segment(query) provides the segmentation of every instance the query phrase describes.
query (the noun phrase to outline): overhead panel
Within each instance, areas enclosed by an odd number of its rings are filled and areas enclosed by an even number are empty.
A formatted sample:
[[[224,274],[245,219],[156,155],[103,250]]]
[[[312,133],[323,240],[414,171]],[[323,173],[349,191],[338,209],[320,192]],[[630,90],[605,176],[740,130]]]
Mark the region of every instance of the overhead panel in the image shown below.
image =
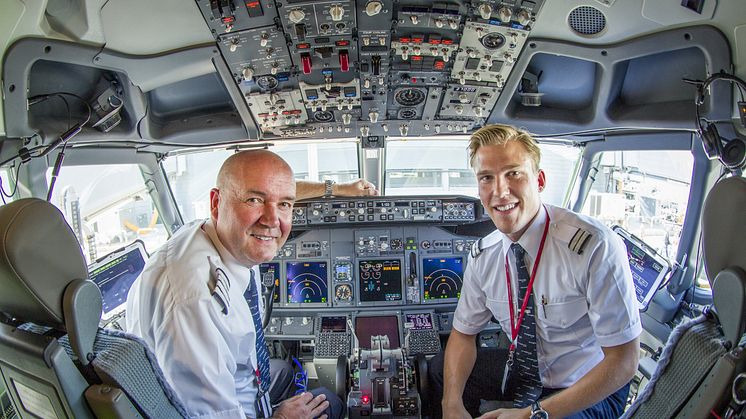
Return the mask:
[[[421,134],[467,133],[482,125],[502,93],[503,84],[511,75],[516,58],[524,46],[543,1],[458,0],[435,2],[420,0],[397,1],[387,0],[277,1],[240,2],[232,0],[197,0],[199,7],[263,137],[268,138],[377,136]]]

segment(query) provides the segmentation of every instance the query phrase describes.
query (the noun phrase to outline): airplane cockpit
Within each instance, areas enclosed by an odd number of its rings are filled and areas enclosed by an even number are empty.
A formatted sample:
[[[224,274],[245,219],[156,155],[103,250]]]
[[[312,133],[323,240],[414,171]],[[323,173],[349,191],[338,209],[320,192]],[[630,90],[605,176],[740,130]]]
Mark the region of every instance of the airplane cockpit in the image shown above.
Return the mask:
[[[0,117],[0,232],[4,232],[0,286],[0,417],[158,417],[137,403],[122,409],[118,398],[103,387],[116,383],[98,379],[96,402],[63,402],[70,388],[86,389],[87,366],[81,347],[98,348],[85,337],[104,329],[115,341],[125,329],[127,294],[151,255],[189,222],[210,217],[210,193],[223,160],[242,150],[267,149],[284,158],[298,181],[318,182],[321,193],[293,204],[291,235],[272,260],[259,265],[265,338],[270,355],[293,364],[298,388],[326,387],[341,396],[349,417],[413,418],[433,417],[428,360],[446,348],[470,257],[496,228],[482,202],[467,149],[470,135],[485,125],[506,124],[526,129],[536,137],[547,182],[541,201],[595,218],[615,231],[626,247],[642,321],[641,358],[628,403],[646,403],[653,386],[668,385],[657,370],[671,358],[667,344],[679,326],[705,315],[722,341],[698,380],[672,410],[629,409],[639,417],[745,417],[746,392],[743,350],[746,289],[743,237],[736,237],[745,191],[739,184],[746,162],[746,8],[740,0],[182,0],[4,0],[0,19],[2,110]],[[94,282],[101,298],[101,308],[87,308],[85,285],[79,297],[64,297],[65,310],[47,301],[52,292],[33,285],[35,269],[14,259],[36,250],[16,228],[47,225],[27,218],[17,204],[29,198],[56,208],[72,235],[60,243],[77,243],[82,257],[73,267],[45,266],[41,278],[69,272]],[[25,335],[39,330],[22,324],[41,322],[45,339],[60,339],[81,373],[67,369],[68,378],[44,381],[36,366],[12,361],[26,349],[50,343]],[[494,317],[474,342],[480,348],[505,348],[509,340]],[[78,306],[99,314],[95,324],[61,321]],[[339,189],[360,179],[373,184],[377,193],[360,196]],[[38,317],[17,307],[29,300],[57,313]],[[579,232],[570,245],[581,252],[587,238]],[[726,182],[716,201],[707,201],[710,191]],[[551,302],[540,301],[539,313],[553,313]],[[548,317],[560,328],[569,319]],[[671,365],[692,362],[673,357]]]

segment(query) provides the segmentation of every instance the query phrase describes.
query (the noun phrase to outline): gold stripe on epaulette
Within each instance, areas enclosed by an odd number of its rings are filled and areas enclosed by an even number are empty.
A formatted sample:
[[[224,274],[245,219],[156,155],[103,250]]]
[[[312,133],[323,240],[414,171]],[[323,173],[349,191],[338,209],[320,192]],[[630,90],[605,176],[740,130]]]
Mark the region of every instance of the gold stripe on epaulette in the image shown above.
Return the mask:
[[[578,254],[582,254],[584,249],[592,235],[585,230],[579,228],[575,233],[569,243],[568,248],[572,251]]]

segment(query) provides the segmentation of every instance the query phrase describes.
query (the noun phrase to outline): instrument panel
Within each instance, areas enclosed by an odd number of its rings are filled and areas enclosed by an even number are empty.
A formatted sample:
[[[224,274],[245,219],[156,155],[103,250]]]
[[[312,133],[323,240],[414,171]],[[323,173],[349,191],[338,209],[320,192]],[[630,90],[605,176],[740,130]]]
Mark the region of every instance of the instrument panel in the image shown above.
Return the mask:
[[[291,138],[322,134],[327,138],[358,136],[407,135],[411,132],[439,134],[468,132],[484,123],[501,94],[518,56],[523,49],[544,0],[460,0],[431,2],[423,0],[337,0],[325,1],[303,0],[262,0],[247,2],[232,0],[197,0],[197,4],[238,87],[263,138]]]

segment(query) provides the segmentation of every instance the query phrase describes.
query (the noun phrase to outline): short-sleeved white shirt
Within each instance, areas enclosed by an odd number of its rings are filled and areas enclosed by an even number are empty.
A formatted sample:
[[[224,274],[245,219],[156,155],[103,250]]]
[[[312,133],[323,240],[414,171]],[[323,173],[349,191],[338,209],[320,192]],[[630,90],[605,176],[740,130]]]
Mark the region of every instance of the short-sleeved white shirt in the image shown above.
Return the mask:
[[[628,260],[623,242],[613,231],[594,219],[557,207],[545,205],[550,219],[548,234],[533,286],[537,339],[538,364],[543,385],[549,388],[565,388],[574,384],[603,359],[602,347],[621,345],[641,335],[642,327]],[[509,254],[515,314],[519,313],[516,263],[510,248],[513,241],[497,230],[481,240],[481,253],[470,256],[466,268],[463,287],[453,321],[453,327],[463,333],[471,335],[480,332],[493,316],[497,319],[505,333],[510,337],[510,317],[505,270],[505,258]],[[537,216],[518,242],[526,250],[526,261],[529,273],[533,270],[545,224],[547,212],[541,207]],[[577,239],[586,233],[591,235],[580,252]]]
[[[250,269],[239,264],[219,241],[213,224],[209,220],[190,223],[185,226],[149,259],[142,273],[129,292],[127,302],[127,331],[142,337],[156,356],[166,378],[184,403],[191,418],[255,418],[254,402],[258,390],[255,373],[256,359],[255,342],[256,336],[252,317],[244,295],[250,280]],[[217,282],[217,268],[223,271],[228,283],[220,286],[227,291],[227,313],[223,312],[223,305],[212,294]],[[255,274],[256,287],[260,276]]]

